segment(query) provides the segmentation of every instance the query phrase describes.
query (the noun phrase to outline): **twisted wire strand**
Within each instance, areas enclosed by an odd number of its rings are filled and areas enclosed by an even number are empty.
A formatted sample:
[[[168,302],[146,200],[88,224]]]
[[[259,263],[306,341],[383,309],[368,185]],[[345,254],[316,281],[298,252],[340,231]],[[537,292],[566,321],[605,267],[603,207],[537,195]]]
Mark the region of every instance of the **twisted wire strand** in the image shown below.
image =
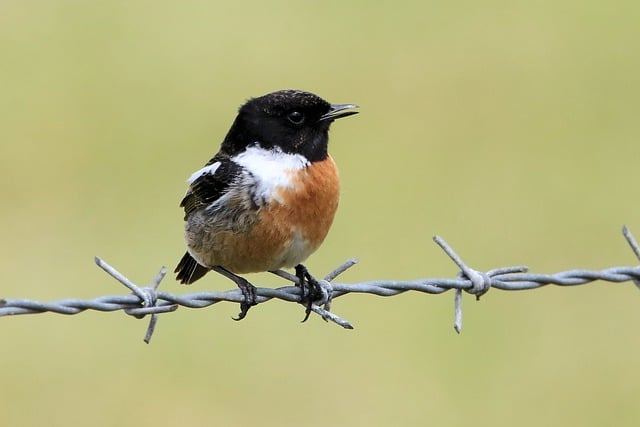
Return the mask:
[[[461,269],[456,279],[436,278],[427,278],[411,281],[377,280],[350,284],[332,282],[335,278],[358,262],[353,259],[346,261],[319,281],[323,296],[311,306],[311,310],[326,321],[330,321],[348,329],[354,328],[351,324],[330,311],[331,300],[352,293],[363,293],[381,296],[392,296],[409,291],[415,291],[430,294],[440,294],[451,289],[455,290],[455,330],[460,333],[462,326],[462,290],[472,294],[478,298],[492,288],[508,291],[534,289],[549,285],[564,286],[576,286],[598,281],[617,283],[631,281],[640,289],[640,266],[621,266],[598,270],[575,269],[551,274],[529,273],[526,267],[521,266],[500,268],[484,272],[475,270],[466,265],[462,260],[442,238],[437,236],[433,239]],[[0,299],[0,316],[8,316],[49,312],[72,315],[88,310],[108,312],[121,310],[137,318],[152,316],[144,339],[148,344],[154,331],[158,314],[175,311],[179,306],[191,308],[204,308],[223,301],[241,303],[245,299],[238,288],[222,292],[210,291],[178,295],[158,290],[158,286],[166,274],[166,268],[162,268],[150,286],[142,287],[135,284],[100,258],[95,258],[97,265],[133,292],[128,295],[102,296],[90,300],[66,299],[50,302],[41,302],[24,299]],[[256,301],[261,303],[274,299],[304,304],[296,276],[283,271],[275,271],[276,275],[295,284],[278,288],[256,287]],[[623,234],[634,253],[640,260],[640,247],[629,230],[623,226]]]

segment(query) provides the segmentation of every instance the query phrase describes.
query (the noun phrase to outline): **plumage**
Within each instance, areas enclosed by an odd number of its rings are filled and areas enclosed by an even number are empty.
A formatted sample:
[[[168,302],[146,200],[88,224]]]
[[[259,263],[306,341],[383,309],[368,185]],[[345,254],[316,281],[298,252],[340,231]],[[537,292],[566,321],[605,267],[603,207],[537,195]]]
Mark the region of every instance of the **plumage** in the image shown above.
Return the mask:
[[[338,171],[332,158],[328,154],[328,130],[333,120],[353,114],[354,105],[332,105],[315,95],[307,92],[289,90],[276,92],[250,100],[241,107],[217,154],[202,168],[191,175],[187,191],[181,203],[185,213],[185,236],[187,251],[176,268],[177,278],[181,283],[193,283],[213,268],[228,276],[297,266],[319,247],[328,232],[338,205],[339,193]],[[245,287],[236,281],[247,297]]]
[[[232,182],[234,182],[242,172],[242,167],[228,158],[218,154],[206,165],[220,164],[213,173],[206,173],[201,175],[191,182],[189,187],[180,205],[185,211],[185,221],[191,213],[196,210],[205,208],[225,194]]]

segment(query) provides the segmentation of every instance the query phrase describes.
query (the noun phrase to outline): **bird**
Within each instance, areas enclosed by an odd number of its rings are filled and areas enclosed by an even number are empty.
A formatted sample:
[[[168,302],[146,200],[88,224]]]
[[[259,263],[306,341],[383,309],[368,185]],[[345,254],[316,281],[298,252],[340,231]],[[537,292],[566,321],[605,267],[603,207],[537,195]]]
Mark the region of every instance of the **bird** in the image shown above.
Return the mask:
[[[306,321],[319,285],[302,263],[322,244],[332,224],[339,200],[339,178],[337,166],[328,151],[330,125],[337,119],[357,114],[356,104],[332,104],[308,91],[287,89],[248,99],[240,108],[217,153],[207,163],[188,178],[188,188],[180,204],[184,211],[186,252],[175,269],[176,279],[183,284],[191,284],[212,270],[234,281],[243,294],[240,313],[234,320],[244,319],[250,307],[256,304],[256,288],[242,274],[273,271],[294,267],[303,300],[306,304]]]

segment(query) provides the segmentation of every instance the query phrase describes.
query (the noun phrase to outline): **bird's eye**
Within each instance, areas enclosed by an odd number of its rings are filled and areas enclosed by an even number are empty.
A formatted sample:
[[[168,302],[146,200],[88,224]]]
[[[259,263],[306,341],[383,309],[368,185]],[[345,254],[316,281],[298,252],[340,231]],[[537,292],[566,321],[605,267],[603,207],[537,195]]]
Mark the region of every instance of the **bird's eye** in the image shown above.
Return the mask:
[[[290,122],[296,125],[299,125],[303,123],[305,118],[303,113],[302,113],[298,111],[293,111],[289,113],[288,112],[287,118]]]

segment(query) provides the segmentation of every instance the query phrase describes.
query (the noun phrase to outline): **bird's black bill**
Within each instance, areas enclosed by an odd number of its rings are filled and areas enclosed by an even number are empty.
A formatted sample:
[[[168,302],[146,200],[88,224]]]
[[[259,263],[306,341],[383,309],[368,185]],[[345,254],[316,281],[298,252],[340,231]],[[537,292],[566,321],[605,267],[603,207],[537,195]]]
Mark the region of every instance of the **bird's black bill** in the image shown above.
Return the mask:
[[[353,115],[358,114],[358,111],[350,111],[355,108],[359,108],[359,106],[354,104],[332,104],[329,112],[325,114],[320,117],[320,121],[328,120],[332,121],[336,119]]]

